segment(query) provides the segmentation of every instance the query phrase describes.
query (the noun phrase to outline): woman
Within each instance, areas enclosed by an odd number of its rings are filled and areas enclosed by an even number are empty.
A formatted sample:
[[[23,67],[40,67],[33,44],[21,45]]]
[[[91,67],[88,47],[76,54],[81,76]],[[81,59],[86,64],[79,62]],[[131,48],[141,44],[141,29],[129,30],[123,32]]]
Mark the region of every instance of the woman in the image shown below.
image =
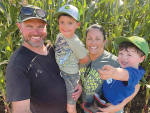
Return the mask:
[[[90,61],[86,64],[81,64],[80,67],[81,76],[82,86],[82,91],[83,89],[82,96],[82,101],[91,103],[93,99],[93,95],[96,93],[100,96],[102,93],[102,86],[104,82],[99,76],[98,69],[97,71],[98,67],[100,69],[105,65],[110,65],[114,67],[119,67],[119,64],[116,56],[113,55],[105,50],[104,51],[104,47],[106,42],[105,32],[101,25],[94,24],[93,25],[88,28],[87,27],[86,36],[86,46],[89,52]],[[112,113],[116,112],[119,113],[123,113],[123,112],[122,108],[136,95],[139,89],[139,85],[136,85],[134,94],[127,98],[121,103],[115,106],[110,103],[106,105],[109,107],[103,108],[98,108],[105,113]],[[85,109],[84,112],[86,113]]]

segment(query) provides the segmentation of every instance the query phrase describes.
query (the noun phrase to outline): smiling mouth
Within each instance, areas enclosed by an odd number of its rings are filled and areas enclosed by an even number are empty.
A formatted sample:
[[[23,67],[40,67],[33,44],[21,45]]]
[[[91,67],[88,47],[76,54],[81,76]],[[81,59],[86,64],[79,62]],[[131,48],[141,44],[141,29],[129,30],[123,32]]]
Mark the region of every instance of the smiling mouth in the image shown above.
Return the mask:
[[[97,49],[97,47],[89,47],[92,49]]]
[[[127,62],[121,61],[122,64],[125,65],[127,64]]]
[[[69,32],[69,30],[62,30],[65,32]]]
[[[42,37],[30,37],[33,39],[40,39]]]

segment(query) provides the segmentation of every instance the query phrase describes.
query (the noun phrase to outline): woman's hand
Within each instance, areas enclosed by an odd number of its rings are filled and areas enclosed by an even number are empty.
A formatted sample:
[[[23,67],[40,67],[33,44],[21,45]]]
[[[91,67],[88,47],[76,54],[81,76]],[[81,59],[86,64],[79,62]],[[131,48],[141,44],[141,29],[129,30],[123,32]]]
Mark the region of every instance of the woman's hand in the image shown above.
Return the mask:
[[[72,97],[74,101],[75,99],[77,101],[80,96],[82,92],[82,86],[80,81],[76,86],[75,89],[76,92],[72,93]]]
[[[120,108],[119,110],[116,104],[116,106],[110,103],[107,104],[108,107],[102,108],[99,107],[99,110],[101,110],[101,112],[96,112],[99,113],[114,113],[118,111],[120,111]]]

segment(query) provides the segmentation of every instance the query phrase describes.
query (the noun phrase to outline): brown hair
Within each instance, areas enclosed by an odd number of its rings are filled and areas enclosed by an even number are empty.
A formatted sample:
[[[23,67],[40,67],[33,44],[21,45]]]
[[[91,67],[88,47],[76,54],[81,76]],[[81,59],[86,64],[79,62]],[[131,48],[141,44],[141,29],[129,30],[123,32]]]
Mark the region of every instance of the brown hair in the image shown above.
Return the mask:
[[[138,55],[139,53],[140,57],[141,57],[145,55],[143,51],[138,48],[137,46],[130,42],[124,41],[126,42],[123,42],[119,44],[119,50],[123,51],[121,50],[125,49],[127,52],[129,48],[135,48],[135,49]]]
[[[86,31],[86,38],[88,33],[91,29],[93,29],[94,28],[100,30],[98,31],[102,32],[104,39],[105,41],[106,39],[105,35],[105,31],[104,28],[100,25],[96,24],[92,24],[94,25],[89,26]]]
[[[68,14],[65,13],[61,14],[58,16],[58,21],[60,17],[63,16],[67,16],[73,18],[73,17]],[[77,19],[76,21],[78,22]]]

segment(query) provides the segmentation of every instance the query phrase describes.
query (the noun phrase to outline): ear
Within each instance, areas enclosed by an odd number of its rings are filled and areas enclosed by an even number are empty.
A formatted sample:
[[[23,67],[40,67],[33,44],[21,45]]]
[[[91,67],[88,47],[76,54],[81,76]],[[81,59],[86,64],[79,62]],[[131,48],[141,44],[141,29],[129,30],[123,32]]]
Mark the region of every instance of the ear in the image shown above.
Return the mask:
[[[140,62],[138,63],[140,63],[145,59],[145,55],[140,58]]]
[[[77,24],[76,28],[78,28],[79,27],[81,23],[79,22],[77,22]]]
[[[21,23],[17,23],[18,29],[19,27],[21,34],[22,32],[21,27]]]

